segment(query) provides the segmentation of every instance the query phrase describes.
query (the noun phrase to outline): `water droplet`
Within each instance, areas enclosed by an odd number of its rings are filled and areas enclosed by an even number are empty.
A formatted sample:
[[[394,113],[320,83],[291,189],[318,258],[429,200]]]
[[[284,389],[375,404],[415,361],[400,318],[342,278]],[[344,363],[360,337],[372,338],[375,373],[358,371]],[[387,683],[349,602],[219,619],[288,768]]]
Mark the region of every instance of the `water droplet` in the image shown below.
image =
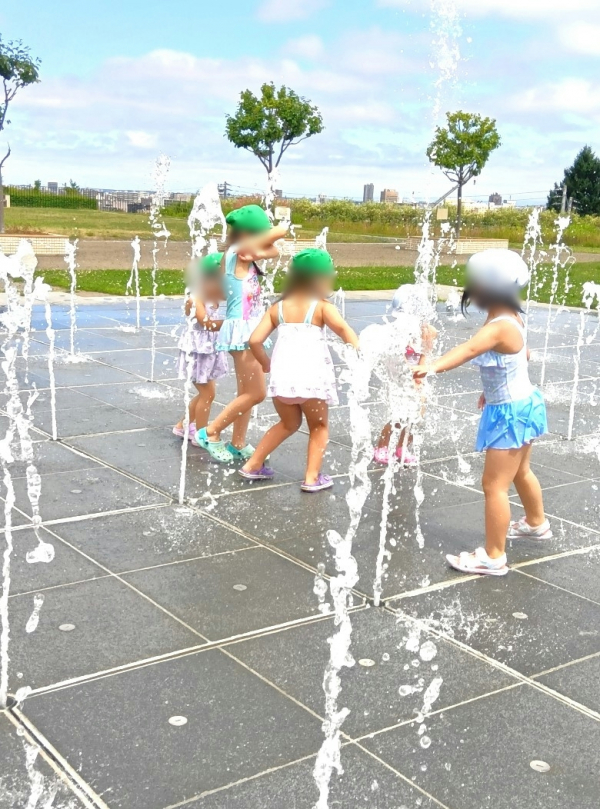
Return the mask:
[[[514,618],[516,618],[520,620],[524,620],[528,618],[528,615],[522,612],[515,612],[512,614]]]
[[[424,749],[428,749],[431,745],[432,742],[430,737],[426,736],[422,736],[420,740],[420,746]]]
[[[70,632],[74,630],[75,629],[75,625],[68,623],[63,624],[59,625],[58,629],[63,632]]]
[[[437,648],[433,641],[429,640],[422,645],[420,649],[420,655],[421,659],[427,662],[431,661],[437,654]]]
[[[82,492],[82,490],[80,489],[73,489],[72,488],[71,493],[76,494],[81,494]]]
[[[537,772],[544,773],[548,772],[550,769],[550,765],[544,761],[538,760],[534,760],[530,762],[530,768]]]
[[[444,766],[447,771],[450,771],[452,766],[450,762],[446,762]]]
[[[372,667],[376,665],[374,660],[365,658],[358,660],[359,665],[363,666],[364,667]]]
[[[233,589],[237,591],[245,591],[247,588],[247,586],[242,584],[235,584],[234,586],[233,584]]]
[[[388,662],[390,659],[390,655],[387,653],[383,653],[382,655],[382,659],[384,662]]]
[[[188,721],[186,717],[182,716],[173,716],[168,719],[169,724],[175,727],[180,727],[186,725]]]

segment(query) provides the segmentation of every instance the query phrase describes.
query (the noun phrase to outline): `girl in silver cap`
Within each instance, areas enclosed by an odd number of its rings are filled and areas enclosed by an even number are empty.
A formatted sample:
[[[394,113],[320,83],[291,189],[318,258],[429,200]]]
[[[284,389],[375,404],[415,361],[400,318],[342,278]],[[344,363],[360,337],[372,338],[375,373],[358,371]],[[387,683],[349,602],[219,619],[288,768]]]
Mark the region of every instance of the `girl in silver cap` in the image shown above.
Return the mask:
[[[528,372],[528,354],[519,292],[529,283],[528,267],[520,256],[511,250],[486,250],[471,257],[467,265],[467,285],[463,293],[462,306],[464,312],[471,300],[488,314],[485,324],[472,339],[454,348],[425,368],[416,368],[414,373],[417,378],[454,369],[470,361],[480,368],[483,391],[479,403],[482,413],[475,449],[486,453],[482,484],[485,497],[485,548],[446,557],[452,567],[462,572],[502,576],[508,572],[505,550],[506,539],[526,538],[540,540],[551,539],[552,533],[544,512],[541,487],[529,464],[533,441],[547,432],[546,408],[541,392],[531,384]],[[524,507],[525,515],[517,522],[511,523],[509,488],[513,482]]]

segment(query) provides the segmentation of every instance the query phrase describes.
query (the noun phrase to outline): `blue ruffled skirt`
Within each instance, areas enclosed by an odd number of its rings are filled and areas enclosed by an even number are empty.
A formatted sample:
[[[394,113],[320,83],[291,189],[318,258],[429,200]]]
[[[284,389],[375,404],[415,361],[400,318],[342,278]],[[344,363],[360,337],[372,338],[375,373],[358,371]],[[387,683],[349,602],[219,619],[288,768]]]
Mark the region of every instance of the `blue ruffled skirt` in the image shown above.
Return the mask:
[[[488,449],[519,449],[548,432],[546,408],[542,394],[538,389],[534,389],[532,393],[527,399],[501,404],[486,404],[483,411],[479,426],[476,444],[476,451],[484,451]]]

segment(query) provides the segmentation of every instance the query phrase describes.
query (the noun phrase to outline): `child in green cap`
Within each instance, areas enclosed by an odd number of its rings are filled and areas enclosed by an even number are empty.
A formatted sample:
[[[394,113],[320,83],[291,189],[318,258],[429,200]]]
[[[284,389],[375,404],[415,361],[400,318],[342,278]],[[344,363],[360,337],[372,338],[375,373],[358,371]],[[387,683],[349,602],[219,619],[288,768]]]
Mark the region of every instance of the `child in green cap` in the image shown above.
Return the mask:
[[[220,306],[223,296],[220,267],[223,253],[213,253],[203,257],[191,266],[189,283],[193,296],[186,303],[186,315],[189,317],[194,309],[194,320],[191,329],[186,322],[178,343],[179,350],[178,373],[180,379],[190,379],[199,393],[190,401],[188,438],[192,439],[197,429],[207,426],[216,391],[216,380],[228,374],[227,356],[216,349],[217,336],[224,317],[224,307]],[[173,428],[173,434],[181,438],[185,437],[184,419],[181,419]]]
[[[255,262],[278,257],[279,253],[275,243],[287,233],[288,225],[273,227],[267,213],[257,205],[247,205],[233,211],[225,218],[230,229],[222,266],[224,291],[227,303],[226,317],[220,329],[216,347],[219,352],[229,352],[233,358],[239,395],[206,427],[197,431],[193,442],[207,451],[216,462],[231,463],[235,458],[248,459],[255,449],[246,443],[246,435],[252,408],[264,400],[266,393],[265,376],[261,367],[249,349],[249,338],[264,314],[264,304],[260,281],[261,271]],[[221,440],[221,432],[232,424],[233,428],[232,442],[227,445]]]
[[[326,325],[346,343],[358,348],[358,338],[333,305],[325,299],[331,294],[335,270],[330,256],[325,250],[309,249],[298,254],[291,263],[286,290],[279,303],[270,308],[250,338],[250,348],[265,373],[272,372],[268,390],[280,419],[265,435],[253,455],[239,471],[240,476],[250,480],[272,479],[274,471],[265,465],[266,458],[284,441],[298,430],[305,416],[309,430],[308,454],[305,478],[300,488],[306,492],[317,492],[333,486],[333,479],[322,472],[322,463],[328,440],[328,406],[338,403],[334,368],[324,331]],[[277,328],[278,337],[271,361],[263,344]]]

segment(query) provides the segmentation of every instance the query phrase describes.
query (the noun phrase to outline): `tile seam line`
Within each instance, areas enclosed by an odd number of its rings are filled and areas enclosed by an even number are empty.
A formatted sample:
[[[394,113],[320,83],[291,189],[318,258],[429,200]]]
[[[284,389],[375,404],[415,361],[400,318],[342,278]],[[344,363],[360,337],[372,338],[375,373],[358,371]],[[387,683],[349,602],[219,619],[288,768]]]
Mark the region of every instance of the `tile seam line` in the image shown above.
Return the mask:
[[[588,655],[568,662],[536,674],[532,675],[532,679],[537,679],[549,675],[578,664],[587,662],[588,661],[600,657],[600,651]]]
[[[58,751],[29,719],[18,708],[12,708],[11,712],[13,716],[18,722],[30,735],[48,756],[53,759],[62,770],[79,788],[90,802],[92,802],[87,804],[95,809],[111,809],[85,780],[81,777],[74,767],[71,766],[66,758]]]
[[[437,716],[456,709],[479,701],[510,690],[525,687],[524,683],[517,682],[511,684],[463,701],[440,708],[423,715],[425,719]],[[353,742],[361,742],[383,734],[410,725],[419,724],[415,715],[412,719],[407,719],[381,729],[359,736],[353,738]]]
[[[244,643],[304,626],[322,622],[334,616],[315,615],[267,628],[263,628],[240,635],[208,642],[172,651],[124,664],[44,686],[32,690],[26,699],[30,699],[74,687],[88,682],[92,682],[169,661]],[[366,606],[359,606],[351,609],[350,614],[365,611]]]
[[[435,583],[423,588],[419,588],[399,593],[395,595],[386,596],[383,600],[386,604],[392,601],[399,600],[437,591],[468,582],[477,580],[481,577],[475,574],[458,577],[445,581]],[[516,572],[522,572],[522,567],[534,566],[544,562],[563,559],[578,555],[582,555],[600,548],[600,543],[580,548],[578,548],[518,563],[512,564],[508,567]]]
[[[452,807],[443,803],[432,794],[428,792],[414,781],[403,774],[383,759],[378,756],[375,752],[371,751],[359,742],[352,742],[356,747],[364,752],[384,766],[406,783],[414,790],[419,792],[430,800],[442,809],[460,809],[457,807]]]
[[[594,720],[600,721],[600,714],[584,705],[542,684],[535,681],[530,677],[482,652],[475,649],[445,633],[430,626],[422,619],[417,619],[403,612],[398,618],[416,624],[424,630],[429,632],[442,639],[446,640],[460,649],[472,656],[487,663],[508,675],[530,686],[544,694]]]
[[[554,583],[533,575],[522,570],[517,570],[516,572],[535,581],[548,585],[565,593],[579,599],[600,607],[600,601],[596,601],[583,595],[574,592]]]

